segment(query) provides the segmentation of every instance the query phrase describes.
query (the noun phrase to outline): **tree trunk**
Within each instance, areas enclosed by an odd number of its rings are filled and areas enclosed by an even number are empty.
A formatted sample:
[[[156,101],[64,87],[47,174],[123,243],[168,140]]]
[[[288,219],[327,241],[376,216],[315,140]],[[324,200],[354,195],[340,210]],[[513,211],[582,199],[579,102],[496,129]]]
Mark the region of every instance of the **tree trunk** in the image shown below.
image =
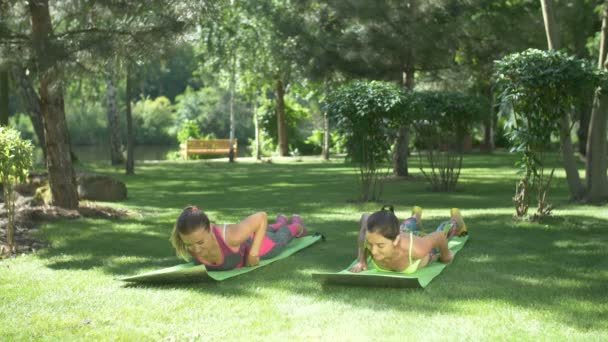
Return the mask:
[[[125,94],[126,98],[126,111],[127,133],[127,150],[126,175],[134,175],[134,141],[135,143],[132,115],[131,107],[132,89],[131,66],[127,63],[126,88]]]
[[[560,121],[560,141],[567,180],[572,199],[579,200],[585,196],[585,189],[581,181],[577,166],[571,139],[570,134],[570,122],[568,114],[564,114]],[[542,9],[549,50],[556,50],[560,48],[557,25],[554,15],[552,5],[552,0],[541,0]]]
[[[607,132],[608,108],[608,97],[602,94],[602,89],[598,88],[595,93],[589,126],[587,149],[586,177],[588,193],[588,201],[592,203],[600,203],[608,198],[608,178],[607,174],[608,160]],[[602,19],[602,24],[600,46],[600,55],[598,59],[598,68],[602,69],[606,67],[606,60],[608,33],[608,0],[604,1],[604,9]]]
[[[234,146],[235,133],[234,112],[235,82],[236,84],[236,57],[233,52],[232,57],[230,72],[231,72],[230,79],[230,98],[229,102],[230,120],[230,125],[229,158],[229,162],[234,162],[235,155]]]
[[[561,119],[560,136],[560,142],[562,151],[564,166],[566,173],[567,182],[570,190],[571,198],[577,201],[585,197],[585,189],[580,178],[574,154],[574,150],[571,139],[570,121],[567,115],[563,115]]]
[[[577,132],[578,142],[578,151],[582,156],[586,156],[587,152],[586,147],[587,149],[588,134],[590,122],[590,114],[592,109],[591,102],[586,101],[575,109],[576,117],[578,117],[579,125]]]
[[[395,140],[395,148],[393,154],[393,175],[400,177],[405,177],[409,176],[408,164],[409,146],[410,137],[409,130],[409,125],[404,125],[399,128],[397,137]],[[408,90],[413,90],[414,86],[414,77],[413,56],[410,52],[410,60],[403,73],[403,87]]]
[[[323,160],[329,160],[330,156],[329,152],[330,146],[330,139],[329,122],[328,117],[326,111],[323,116],[323,129],[324,127],[323,141],[322,156]]]
[[[494,92],[490,86],[489,90],[490,100],[491,98],[488,118],[484,122],[484,135],[483,152],[493,152],[495,148],[494,135],[494,130],[496,118],[495,103],[495,96]]]
[[[608,147],[606,137],[606,119],[608,116],[608,97],[601,94],[599,88],[596,92],[590,121],[587,145],[587,153],[586,176],[588,195],[587,200],[592,203],[600,203],[608,198],[607,159]]]
[[[547,38],[548,48],[550,50],[556,50],[560,48],[559,40],[558,35],[558,31],[553,10],[553,0],[541,0],[541,4],[542,10],[545,29]]]
[[[279,152],[280,156],[286,156],[289,154],[288,147],[288,139],[287,134],[285,113],[284,96],[284,91],[285,91],[283,83],[281,79],[278,79],[276,85],[276,98],[277,124],[278,136]]]
[[[0,67],[0,126],[8,126],[9,116],[9,79],[8,70],[4,67]]]
[[[78,205],[78,196],[70,151],[67,125],[65,115],[61,74],[57,61],[57,57],[53,52],[57,50],[52,47],[51,40],[53,34],[51,20],[49,11],[48,0],[30,0],[29,4],[32,26],[32,40],[34,47],[40,75],[40,87],[41,109],[46,140],[47,160],[47,167],[49,175],[49,183],[54,205],[68,209],[76,209]]]
[[[22,68],[14,65],[11,70],[11,75],[19,90],[29,116],[40,146],[42,150],[45,163],[46,163],[46,140],[44,134],[44,130],[40,105],[40,99],[38,94],[34,88],[31,80],[26,74],[25,70]]]
[[[255,137],[255,152],[254,150],[256,160],[260,160],[261,159],[261,155],[260,138],[259,124],[255,99],[252,102],[252,109],[254,121]]]
[[[608,0],[604,1],[604,9],[602,15],[602,21],[600,41],[598,61],[598,69],[603,69],[605,66],[605,62],[607,51],[608,46],[607,42],[608,38]]]
[[[393,158],[393,173],[395,176],[399,176],[403,177],[408,176],[408,165],[407,160],[409,151],[409,126],[401,126],[398,131],[398,134],[395,143],[395,148]]]
[[[110,62],[107,69],[106,82],[106,91],[108,128],[110,146],[111,160],[111,165],[119,165],[123,163],[124,159],[122,155],[122,144],[119,125],[116,88],[114,82],[114,67]]]

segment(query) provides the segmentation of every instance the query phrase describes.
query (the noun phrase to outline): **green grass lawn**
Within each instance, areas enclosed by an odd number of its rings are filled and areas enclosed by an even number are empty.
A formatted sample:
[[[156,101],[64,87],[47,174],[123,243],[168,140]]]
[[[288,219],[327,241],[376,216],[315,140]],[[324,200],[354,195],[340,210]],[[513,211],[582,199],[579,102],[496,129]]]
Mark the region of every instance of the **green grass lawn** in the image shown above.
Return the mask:
[[[354,170],[340,160],[261,164],[242,161],[235,164],[211,161],[167,162],[137,164],[135,177],[124,177],[122,171],[97,164],[88,166],[88,170],[109,174],[127,182],[130,199],[118,205],[138,212],[142,215],[113,221],[93,219],[65,220],[43,225],[39,235],[50,242],[51,247],[38,253],[0,261],[0,340],[173,340],[324,340],[333,341],[356,340],[393,341],[430,340],[608,340],[608,210],[604,207],[569,204],[564,172],[558,172],[550,198],[555,207],[554,216],[542,223],[513,223],[511,199],[518,176],[513,166],[516,157],[505,154],[466,156],[457,193],[429,193],[419,172],[412,167],[415,180],[388,180],[382,200],[395,205],[399,218],[405,218],[414,204],[424,207],[425,227],[431,228],[448,217],[449,207],[461,207],[472,237],[453,263],[424,290],[323,287],[311,279],[312,272],[341,270],[355,258],[359,214],[379,209],[380,203],[353,204],[358,190]],[[255,211],[266,210],[272,218],[279,213],[300,213],[310,229],[323,232],[328,239],[283,260],[250,273],[218,283],[153,286],[127,286],[115,278],[181,263],[172,250],[167,237],[181,208],[189,204],[198,205],[216,222],[234,222]]]

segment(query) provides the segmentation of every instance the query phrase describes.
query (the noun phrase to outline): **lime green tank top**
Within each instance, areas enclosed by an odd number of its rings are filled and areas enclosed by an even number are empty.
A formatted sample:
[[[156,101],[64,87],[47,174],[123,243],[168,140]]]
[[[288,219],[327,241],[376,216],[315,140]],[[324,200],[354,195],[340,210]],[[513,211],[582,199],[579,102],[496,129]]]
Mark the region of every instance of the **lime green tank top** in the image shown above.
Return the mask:
[[[405,274],[409,274],[413,273],[418,270],[418,267],[422,260],[423,259],[414,260],[416,261],[412,262],[412,256],[413,238],[413,234],[410,230],[410,235],[409,256],[409,266],[405,269],[402,271],[393,271],[385,270],[380,267],[374,262],[373,258],[370,258],[370,262],[374,268],[381,271],[388,272],[396,272]]]

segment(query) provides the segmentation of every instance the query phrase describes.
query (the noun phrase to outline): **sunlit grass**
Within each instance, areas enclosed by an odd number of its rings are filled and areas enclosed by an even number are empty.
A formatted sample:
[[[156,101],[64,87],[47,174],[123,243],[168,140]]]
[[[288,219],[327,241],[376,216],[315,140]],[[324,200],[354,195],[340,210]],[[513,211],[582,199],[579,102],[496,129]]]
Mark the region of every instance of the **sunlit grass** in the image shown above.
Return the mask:
[[[128,200],[115,206],[137,211],[140,215],[113,221],[94,219],[67,220],[45,224],[39,236],[49,241],[51,248],[0,262],[0,340],[289,340],[370,340],[385,341],[435,340],[607,340],[608,336],[608,257],[606,234],[608,213],[605,207],[570,204],[563,172],[559,171],[549,198],[555,206],[554,217],[540,223],[514,222],[511,199],[518,176],[513,164],[516,157],[506,154],[466,156],[458,190],[448,194],[428,192],[422,175],[412,162],[413,180],[391,180],[386,183],[382,201],[394,204],[399,217],[405,217],[414,203],[424,207],[425,228],[431,229],[447,217],[451,207],[461,207],[471,233],[471,239],[452,264],[424,290],[323,287],[311,280],[311,272],[338,271],[350,263],[356,255],[357,223],[360,213],[379,209],[380,203],[352,203],[358,192],[354,169],[338,160],[327,162],[305,157],[301,163],[279,158],[269,165],[241,159],[235,164],[213,161],[141,163],[136,166],[136,176],[124,176],[122,170],[99,164],[88,164],[88,170],[109,174],[128,183]],[[259,270],[220,283],[180,284],[161,286],[126,286],[115,279],[120,276],[181,263],[172,250],[167,237],[178,213],[187,204],[199,205],[215,222],[233,222],[254,211],[265,210],[270,215],[300,213],[310,228],[325,233],[327,241]]]

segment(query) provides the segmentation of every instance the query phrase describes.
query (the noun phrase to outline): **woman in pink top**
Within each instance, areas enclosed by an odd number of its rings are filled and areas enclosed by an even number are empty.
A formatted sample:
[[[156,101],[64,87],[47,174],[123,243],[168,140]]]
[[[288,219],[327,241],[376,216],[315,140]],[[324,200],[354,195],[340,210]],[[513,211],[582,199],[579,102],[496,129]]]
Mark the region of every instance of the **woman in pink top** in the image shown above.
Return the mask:
[[[292,239],[304,236],[307,232],[300,217],[292,216],[290,224],[285,216],[280,215],[274,224],[269,225],[266,212],[255,213],[247,217],[239,223],[217,225],[211,224],[206,214],[196,207],[187,207],[182,212],[177,220],[170,239],[178,255],[185,259],[192,257],[196,263],[205,265],[208,270],[226,270],[248,266],[256,266],[260,260],[274,257],[282,251]]]

